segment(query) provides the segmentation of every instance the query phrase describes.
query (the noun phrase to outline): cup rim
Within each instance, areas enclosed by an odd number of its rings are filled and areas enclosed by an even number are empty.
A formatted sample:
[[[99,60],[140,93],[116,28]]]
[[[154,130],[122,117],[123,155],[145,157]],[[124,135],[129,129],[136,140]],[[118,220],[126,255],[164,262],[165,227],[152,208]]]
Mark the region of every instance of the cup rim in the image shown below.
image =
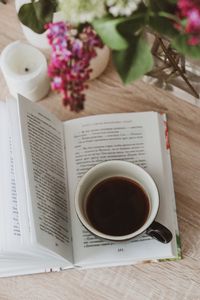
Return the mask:
[[[149,173],[141,167],[131,162],[120,160],[111,160],[99,163],[89,169],[81,178],[77,185],[74,204],[75,204],[75,210],[78,217],[83,226],[89,231],[97,237],[112,241],[123,241],[131,239],[137,236],[142,233],[152,224],[156,217],[158,211],[159,205],[159,194],[158,189],[155,182]],[[137,230],[129,234],[120,236],[116,236],[103,233],[99,231],[89,224],[89,223],[83,215],[80,208],[79,198],[79,194],[83,184],[87,177],[90,176],[101,168],[103,168],[106,166],[116,166],[117,164],[122,165],[133,168],[142,173],[147,177],[150,182],[155,194],[154,205],[153,210],[151,210],[150,214],[147,219],[145,223]],[[114,177],[114,175],[101,178],[95,184],[95,185],[103,180],[107,178]],[[145,193],[146,191],[142,184],[138,181],[142,188],[143,186]],[[123,176],[131,179],[131,177],[127,175],[128,176]],[[118,176],[122,177],[121,175]],[[149,199],[149,194],[148,197]]]

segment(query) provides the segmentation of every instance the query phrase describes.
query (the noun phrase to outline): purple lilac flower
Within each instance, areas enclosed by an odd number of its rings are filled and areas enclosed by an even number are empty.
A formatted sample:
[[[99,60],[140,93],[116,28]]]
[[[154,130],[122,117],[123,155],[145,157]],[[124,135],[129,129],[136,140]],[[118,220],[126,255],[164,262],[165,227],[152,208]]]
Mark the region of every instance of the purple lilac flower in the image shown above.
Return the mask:
[[[78,33],[72,29],[70,25],[63,22],[58,22],[56,23],[50,23],[45,26],[48,30],[47,37],[52,49],[49,66],[48,67],[48,74],[51,79],[51,85],[52,89],[61,93],[63,98],[63,104],[70,107],[71,110],[78,111],[83,109],[83,104],[85,100],[85,94],[83,93],[84,89],[88,87],[86,83],[89,78],[91,70],[89,66],[92,58],[96,56],[96,47],[103,47],[103,43],[90,26],[85,27],[80,33]]]

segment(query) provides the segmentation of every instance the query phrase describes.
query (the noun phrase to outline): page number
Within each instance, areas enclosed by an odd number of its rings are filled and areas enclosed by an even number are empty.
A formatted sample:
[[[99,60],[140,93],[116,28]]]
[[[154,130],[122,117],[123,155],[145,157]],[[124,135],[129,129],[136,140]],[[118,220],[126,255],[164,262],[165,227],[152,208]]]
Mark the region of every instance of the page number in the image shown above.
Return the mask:
[[[124,250],[124,248],[118,248],[117,251],[119,252],[123,252]]]

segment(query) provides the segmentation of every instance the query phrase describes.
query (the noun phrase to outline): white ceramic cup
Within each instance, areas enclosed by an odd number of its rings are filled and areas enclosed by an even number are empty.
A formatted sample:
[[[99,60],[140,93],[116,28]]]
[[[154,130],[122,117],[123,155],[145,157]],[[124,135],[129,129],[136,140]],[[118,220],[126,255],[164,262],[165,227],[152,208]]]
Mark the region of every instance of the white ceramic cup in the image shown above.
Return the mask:
[[[84,226],[92,233],[98,237],[114,241],[121,241],[131,239],[140,234],[144,232],[149,235],[164,243],[168,243],[172,238],[172,234],[166,227],[155,221],[159,206],[159,195],[158,190],[154,181],[150,175],[146,171],[140,167],[130,162],[123,161],[117,160],[111,160],[113,161],[108,161],[98,164],[89,170],[81,179],[78,184],[75,195],[75,209],[79,219]],[[149,201],[149,209],[147,218],[143,225],[138,229],[126,235],[121,235],[119,236],[106,234],[101,232],[94,227],[91,222],[87,215],[86,207],[86,203],[89,195],[91,191],[97,184],[106,179],[114,177],[122,177],[127,178],[135,182],[143,189],[147,196]]]

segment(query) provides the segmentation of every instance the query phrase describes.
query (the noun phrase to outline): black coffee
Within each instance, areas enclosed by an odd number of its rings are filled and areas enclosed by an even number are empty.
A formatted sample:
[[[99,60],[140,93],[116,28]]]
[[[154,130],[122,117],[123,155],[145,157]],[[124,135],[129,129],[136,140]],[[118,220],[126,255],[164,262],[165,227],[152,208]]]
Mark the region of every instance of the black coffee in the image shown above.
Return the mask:
[[[87,199],[86,210],[87,216],[94,228],[101,232],[105,234],[116,236],[120,236],[129,234],[134,232],[142,226],[145,222],[147,218],[149,211],[149,201],[147,196],[143,189],[139,184],[132,180],[124,177],[112,177],[104,180],[97,184],[92,190],[89,194]]]

